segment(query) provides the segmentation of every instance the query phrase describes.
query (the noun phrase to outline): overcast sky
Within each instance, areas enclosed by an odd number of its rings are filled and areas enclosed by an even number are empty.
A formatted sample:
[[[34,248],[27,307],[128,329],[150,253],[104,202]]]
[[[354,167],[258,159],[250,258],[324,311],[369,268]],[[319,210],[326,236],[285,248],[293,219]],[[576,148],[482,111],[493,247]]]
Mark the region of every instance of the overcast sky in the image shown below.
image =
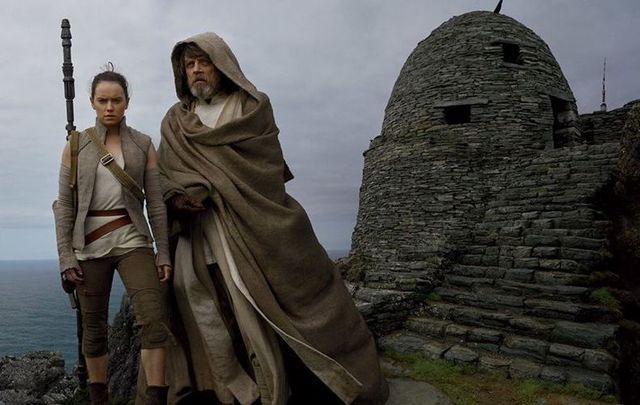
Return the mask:
[[[66,118],[62,83],[60,26],[61,18],[70,18],[73,38],[72,50],[76,82],[76,124],[80,129],[93,125],[94,116],[88,102],[90,79],[110,60],[131,82],[132,99],[127,114],[128,124],[150,135],[158,145],[160,119],[176,100],[168,54],[176,42],[199,32],[214,31],[224,38],[235,52],[247,77],[272,99],[285,157],[296,177],[288,186],[288,191],[306,207],[320,240],[329,249],[348,249],[356,217],[363,156],[370,140],[379,134],[388,97],[402,65],[417,43],[450,17],[478,9],[492,10],[498,1],[426,0],[338,0],[170,1],[166,0],[56,1],[5,1],[0,19],[0,63],[2,67],[0,101],[0,259],[27,259],[56,258],[51,203],[56,197],[60,154],[64,143]],[[640,97],[640,1],[560,0],[555,1],[505,0],[502,11],[535,31],[548,43],[572,86],[581,114],[599,108],[603,57],[607,57],[608,104],[611,110]]]

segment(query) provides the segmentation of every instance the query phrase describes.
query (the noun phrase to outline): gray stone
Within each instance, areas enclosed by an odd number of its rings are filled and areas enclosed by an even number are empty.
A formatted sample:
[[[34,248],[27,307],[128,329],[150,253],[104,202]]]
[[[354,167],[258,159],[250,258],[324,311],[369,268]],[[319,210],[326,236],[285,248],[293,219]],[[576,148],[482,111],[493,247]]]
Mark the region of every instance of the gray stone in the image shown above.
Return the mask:
[[[457,306],[443,302],[433,301],[427,301],[424,305],[424,312],[429,315],[435,318],[445,320],[450,318],[452,312]]]
[[[520,355],[541,360],[545,358],[549,345],[545,341],[517,336],[507,336],[504,341],[504,344],[501,348],[501,352],[513,355]]]
[[[545,364],[550,365],[565,367],[577,367],[582,368],[583,366],[581,362],[562,357],[557,356],[549,354],[545,359]]]
[[[516,329],[518,329],[529,332],[527,334],[540,335],[545,338],[549,331],[553,329],[553,325],[534,318],[524,317],[515,317],[509,320],[509,325]]]
[[[550,366],[544,366],[541,371],[539,377],[544,380],[556,384],[564,384],[567,378],[566,374],[562,368]]]
[[[494,308],[500,306],[522,307],[524,302],[524,298],[506,295],[492,294],[482,294],[478,295],[474,294],[470,294],[462,297],[463,301],[473,304],[479,304],[484,307]]]
[[[499,231],[501,235],[516,237],[519,237],[521,234],[523,229],[522,226],[513,226],[511,227],[502,227]]]
[[[483,328],[474,328],[469,331],[467,337],[469,341],[477,342],[500,343],[503,338],[503,333],[495,330]]]
[[[549,285],[582,285],[588,282],[589,277],[585,275],[573,274],[566,273],[562,272],[557,272],[537,271],[534,276],[535,282],[540,284]]]
[[[481,278],[485,278],[486,267],[478,266],[474,266],[456,265],[451,270],[451,274],[469,277]]]
[[[508,280],[524,282],[528,282],[532,281],[533,277],[534,271],[530,269],[510,269],[505,272],[504,279]]]
[[[385,351],[389,350],[400,353],[418,353],[426,342],[425,338],[405,333],[397,333],[392,335],[384,336],[379,339],[378,344],[381,350]]]
[[[447,337],[451,337],[460,339],[465,340],[467,337],[468,332],[471,328],[464,326],[455,324],[451,324],[447,326],[445,330],[445,334]]]
[[[452,403],[443,393],[428,383],[402,379],[393,378],[388,380],[389,386],[389,398],[385,405],[451,405]]]
[[[562,267],[562,260],[558,259],[540,259],[538,263],[539,263],[539,267],[542,269],[551,270],[560,270]]]
[[[554,355],[573,360],[580,362],[582,361],[585,349],[573,346],[556,343],[554,343],[549,346],[549,353]]]
[[[498,353],[500,349],[500,348],[499,344],[488,343],[484,342],[466,342],[465,344],[467,348],[477,351],[478,353],[487,352],[491,352]]]
[[[454,285],[469,287],[477,285],[492,285],[494,281],[493,279],[485,278],[477,278],[458,276],[446,276],[446,280],[449,284]]]
[[[601,252],[597,251],[583,249],[569,248],[561,248],[561,257],[564,259],[568,259],[582,261],[598,261],[603,259],[603,255]]]
[[[528,246],[557,246],[560,244],[560,240],[556,237],[548,235],[529,235],[524,238],[524,244]],[[534,247],[534,253],[536,250]]]
[[[457,345],[452,347],[444,354],[444,358],[457,364],[469,364],[477,362],[479,355],[474,351],[469,349],[462,346]]]
[[[514,359],[510,365],[509,372],[509,376],[512,378],[524,379],[537,378],[539,377],[543,367],[539,364],[524,360],[520,359]]]
[[[588,348],[600,348],[605,346],[608,342],[614,338],[619,328],[617,325],[613,325],[589,323],[584,324],[572,322],[558,321],[556,326],[552,331],[550,335],[550,339],[555,342],[563,343]]]
[[[450,349],[451,345],[443,343],[435,342],[426,342],[422,347],[422,352],[427,358],[434,359],[440,359],[446,351]]]
[[[559,257],[560,252],[560,248],[556,247],[534,247],[531,252],[531,256],[541,258],[555,258]]]
[[[580,384],[600,392],[611,392],[614,386],[614,383],[611,377],[605,374],[587,370],[575,368],[567,370],[567,382],[573,384]]]
[[[528,308],[532,308],[537,310],[544,311],[552,315],[555,313],[564,314],[570,315],[572,317],[576,317],[580,313],[581,309],[579,305],[571,303],[547,300],[535,299],[528,299],[524,301],[524,305]]]
[[[444,331],[447,325],[453,322],[449,321],[438,320],[430,318],[419,318],[413,317],[408,319],[405,323],[406,328],[410,330],[418,333],[422,335],[426,335],[440,337],[444,336]]]
[[[505,269],[504,268],[494,267],[488,267],[485,273],[485,277],[495,279],[501,278],[503,277],[505,273]]]
[[[616,365],[617,361],[613,356],[606,352],[601,350],[585,350],[583,360],[583,365],[592,370],[605,372],[606,373],[610,373]]]
[[[510,360],[498,357],[491,355],[482,355],[479,359],[478,365],[479,369],[502,375],[506,377],[509,375],[509,370],[511,362]]]
[[[536,258],[515,258],[513,263],[514,267],[523,268],[535,269],[539,267],[540,261],[540,259]]]
[[[560,239],[562,246],[566,247],[586,249],[597,250],[603,247],[604,243],[604,239],[597,239],[580,237],[572,236],[565,236]]]

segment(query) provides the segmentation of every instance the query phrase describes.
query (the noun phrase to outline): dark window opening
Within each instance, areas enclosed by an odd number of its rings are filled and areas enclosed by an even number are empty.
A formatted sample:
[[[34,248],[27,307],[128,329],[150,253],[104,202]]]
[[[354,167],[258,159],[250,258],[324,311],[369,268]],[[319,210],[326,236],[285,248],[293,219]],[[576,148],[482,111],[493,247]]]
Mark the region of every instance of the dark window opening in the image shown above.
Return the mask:
[[[572,145],[579,141],[580,136],[580,132],[577,127],[577,114],[572,108],[570,102],[556,97],[550,96],[552,110],[554,122],[553,125],[553,147],[558,148]]]
[[[519,45],[515,44],[507,43],[502,43],[503,60],[508,63],[523,65],[523,60]]]
[[[444,108],[444,118],[446,123],[450,125],[457,124],[469,123],[471,116],[471,105],[459,105],[457,106],[450,106]]]

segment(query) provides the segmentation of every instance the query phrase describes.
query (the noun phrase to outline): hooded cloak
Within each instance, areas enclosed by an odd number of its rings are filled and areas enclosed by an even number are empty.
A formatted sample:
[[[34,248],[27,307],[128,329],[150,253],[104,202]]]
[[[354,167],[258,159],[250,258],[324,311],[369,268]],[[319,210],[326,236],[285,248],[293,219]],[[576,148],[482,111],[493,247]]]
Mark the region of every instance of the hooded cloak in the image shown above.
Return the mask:
[[[202,283],[201,295],[215,295],[201,253],[203,244],[208,243],[220,266],[256,376],[263,403],[282,404],[280,373],[282,360],[277,348],[276,335],[289,346],[315,375],[346,403],[367,404],[383,404],[387,398],[388,388],[381,374],[374,341],[333,263],[317,240],[305,211],[298,202],[286,193],[284,183],[292,177],[283,159],[270,101],[243,74],[234,55],[224,41],[214,33],[204,33],[177,43],[171,55],[177,95],[180,101],[169,109],[161,124],[162,137],[158,152],[166,200],[177,193],[186,193],[201,201],[208,201],[211,209],[183,227],[182,235],[189,239],[176,250],[176,276],[179,280],[186,267],[193,266],[193,277]],[[208,54],[215,67],[239,88],[229,97],[215,128],[206,127],[192,110],[193,98],[190,93],[181,61],[182,49],[187,43],[195,43]],[[170,358],[170,380],[175,394],[189,389],[198,360],[192,353],[184,359]],[[226,376],[212,370],[213,378],[222,378],[222,384],[240,401],[232,384],[243,384],[245,377],[229,372]],[[206,332],[196,330],[199,323],[186,320],[184,324],[191,345],[195,335],[201,343]],[[185,309],[188,300],[175,291],[182,319],[192,317],[196,309]],[[218,350],[204,347],[203,352]],[[265,383],[270,393],[265,395]],[[214,388],[219,397],[221,389]]]

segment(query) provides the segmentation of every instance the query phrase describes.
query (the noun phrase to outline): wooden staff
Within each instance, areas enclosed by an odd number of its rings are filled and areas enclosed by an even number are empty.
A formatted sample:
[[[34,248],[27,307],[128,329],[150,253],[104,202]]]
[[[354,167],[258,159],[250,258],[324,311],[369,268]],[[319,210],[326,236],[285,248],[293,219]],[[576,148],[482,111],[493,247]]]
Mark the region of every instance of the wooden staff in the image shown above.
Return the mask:
[[[71,37],[70,24],[68,19],[63,19],[61,25],[61,34],[63,53],[63,62],[62,66],[64,91],[66,102],[66,108],[67,122],[66,127],[67,135],[67,139],[76,128],[74,124],[74,110],[73,101],[75,97],[75,93],[73,73],[73,66],[71,56]],[[76,310],[76,319],[78,346],[77,344],[78,362],[75,371],[80,387],[85,388],[88,380],[85,357],[82,352],[82,347],[83,327],[80,306],[75,288],[69,295],[72,307]],[[72,173],[74,186],[75,185],[76,173]],[[74,200],[74,207],[78,202]]]

